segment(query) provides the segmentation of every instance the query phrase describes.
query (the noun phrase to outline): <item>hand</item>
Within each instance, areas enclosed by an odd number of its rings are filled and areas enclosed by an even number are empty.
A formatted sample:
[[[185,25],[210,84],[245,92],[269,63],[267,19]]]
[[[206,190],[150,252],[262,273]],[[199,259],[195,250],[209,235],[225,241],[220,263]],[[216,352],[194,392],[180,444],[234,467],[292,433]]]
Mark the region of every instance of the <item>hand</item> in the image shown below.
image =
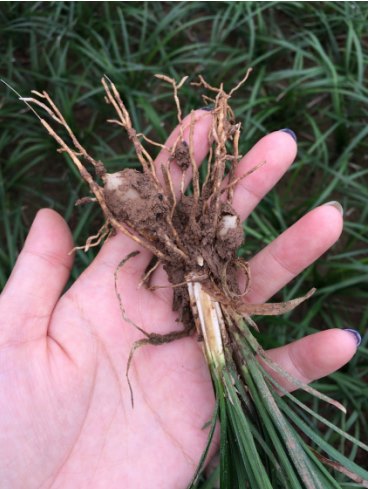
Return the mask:
[[[114,288],[114,272],[119,262],[129,253],[139,248],[122,234],[108,239],[94,261],[65,294],[61,295],[74,260],[67,254],[73,247],[70,231],[62,218],[54,211],[44,209],[38,213],[10,278],[0,298],[0,460],[2,489],[91,488],[95,489],[134,488],[184,488],[194,472],[207,439],[207,430],[201,429],[212,415],[214,404],[212,387],[200,344],[193,337],[160,346],[146,346],[136,351],[130,375],[136,407],[132,410],[125,372],[128,356],[133,342],[143,335],[123,320]],[[251,260],[252,289],[246,299],[253,302],[264,302],[321,255],[338,239],[342,228],[342,215],[333,205],[323,205],[307,214]],[[346,331],[331,329],[307,337],[286,346],[269,351],[269,355],[294,376],[308,382],[330,373],[349,361],[356,349],[355,336]],[[239,167],[240,175],[260,161],[268,163],[240,182],[235,192],[234,207],[244,219],[288,168],[296,156],[296,143],[289,133],[277,131],[259,141],[243,159]],[[171,310],[171,288],[157,289],[153,292],[137,287],[151,255],[143,249],[119,271],[119,289],[127,316],[147,331],[164,333],[180,328]],[[211,115],[207,112],[198,110],[194,139],[196,161],[202,161],[207,151],[207,134]],[[165,284],[165,273],[158,269],[153,278],[153,284]],[[173,168],[173,178],[178,186],[180,176],[177,168]],[[167,156],[163,150],[157,159],[158,165]],[[170,147],[176,136],[176,130],[166,144]]]

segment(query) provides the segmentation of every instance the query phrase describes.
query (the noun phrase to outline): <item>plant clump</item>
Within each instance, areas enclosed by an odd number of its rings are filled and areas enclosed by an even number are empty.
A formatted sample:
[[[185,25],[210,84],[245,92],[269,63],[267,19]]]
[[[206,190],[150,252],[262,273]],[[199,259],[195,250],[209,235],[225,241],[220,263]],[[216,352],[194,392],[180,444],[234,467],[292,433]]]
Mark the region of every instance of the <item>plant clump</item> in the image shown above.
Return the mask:
[[[134,351],[145,344],[159,345],[195,333],[202,342],[212,376],[217,399],[216,409],[210,428],[208,449],[218,415],[221,421],[221,487],[238,488],[231,469],[234,459],[225,448],[232,442],[240,463],[234,470],[245,478],[253,489],[273,489],[272,480],[277,477],[281,487],[304,487],[314,489],[336,488],[335,479],[322,469],[322,462],[360,483],[364,483],[362,470],[325,445],[325,450],[334,461],[312,451],[299,437],[294,424],[308,437],[316,441],[318,435],[311,435],[310,427],[296,419],[279,395],[282,391],[301,408],[301,403],[285,391],[270,375],[271,370],[291,383],[345,411],[340,404],[290,376],[270,360],[249,329],[257,327],[251,315],[274,315],[288,312],[313,294],[314,288],[304,296],[287,302],[272,304],[250,304],[245,301],[252,280],[248,263],[236,255],[244,239],[241,220],[232,206],[234,188],[240,181],[266,162],[259,162],[248,172],[240,175],[237,168],[241,158],[238,146],[241,128],[229,104],[231,97],[249,77],[250,69],[243,79],[227,93],[222,85],[215,87],[207,83],[201,75],[193,85],[205,91],[204,100],[212,105],[212,123],[208,134],[209,152],[206,177],[201,181],[194,154],[195,111],[184,124],[178,92],[188,78],[177,81],[164,75],[156,75],[159,79],[171,85],[179,123],[178,136],[170,148],[147,138],[134,129],[128,112],[114,84],[106,78],[102,79],[107,102],[114,107],[118,118],[108,121],[123,127],[134,147],[142,171],[127,169],[110,174],[101,161],[95,160],[82,146],[47,93],[33,92],[34,98],[22,98],[32,109],[36,106],[44,109],[54,122],[64,127],[71,141],[69,146],[46,120],[38,116],[42,124],[59,145],[59,151],[68,153],[94,196],[81,198],[76,204],[97,201],[103,211],[105,222],[96,235],[90,237],[82,248],[86,250],[99,244],[113,233],[121,232],[153,253],[154,259],[141,281],[149,288],[151,274],[162,263],[173,290],[173,307],[183,325],[183,330],[162,335],[147,332],[127,318],[117,284],[117,272],[136,252],[124,257],[114,275],[116,292],[124,319],[142,332],[143,338],[134,343],[127,365],[127,375]],[[145,147],[144,142],[164,149],[168,157],[159,166]],[[353,438],[318,417],[324,423],[352,442]],[[172,171],[175,167],[181,176],[179,186],[174,184]],[[205,460],[206,449],[193,483]],[[190,192],[185,192],[185,184],[190,180]],[[346,468],[336,460],[345,461]],[[94,168],[94,175],[88,168]]]
[[[229,104],[229,100],[233,94],[246,80],[251,70],[249,70],[243,80],[227,94],[222,85],[218,88],[210,86],[200,75],[199,81],[193,84],[212,92],[214,97],[204,96],[206,101],[214,104],[212,125],[208,137],[211,148],[208,164],[208,172],[204,182],[200,182],[199,173],[194,157],[193,136],[196,120],[193,112],[190,118],[188,143],[184,138],[184,131],[189,128],[183,124],[178,91],[188,77],[183,78],[178,84],[172,79],[163,75],[157,75],[158,78],[172,85],[180,124],[180,133],[174,145],[169,150],[167,162],[156,169],[153,159],[140,140],[144,139],[158,146],[164,146],[149,140],[136,132],[132,125],[130,117],[113,83],[105,79],[101,80],[106,92],[106,100],[116,108],[118,119],[108,121],[124,128],[133,144],[142,167],[142,171],[127,169],[112,174],[108,173],[102,162],[94,160],[80,144],[63,117],[47,93],[32,92],[39,98],[24,98],[23,100],[43,108],[58,123],[66,129],[75,147],[68,146],[45,120],[41,119],[42,124],[60,145],[59,151],[65,151],[70,155],[104,212],[105,222],[99,233],[88,240],[83,249],[96,245],[112,231],[123,232],[151,251],[163,265],[174,288],[173,306],[188,331],[196,326],[190,311],[190,301],[186,283],[200,280],[204,288],[222,303],[242,315],[248,306],[241,300],[248,290],[250,276],[248,263],[237,257],[237,251],[243,241],[243,229],[239,217],[232,206],[233,189],[237,183],[261,165],[257,165],[245,175],[236,178],[236,169],[241,157],[238,151],[240,127]],[[174,187],[170,170],[174,164],[182,171],[182,181],[179,196]],[[97,183],[82,161],[86,161],[95,168],[95,174],[103,180],[103,187]],[[190,171],[192,180],[192,194],[185,194],[184,181]],[[245,276],[246,287],[240,292],[238,276],[241,270]],[[77,204],[84,203],[92,198],[82,198]],[[233,152],[228,152],[229,142]]]

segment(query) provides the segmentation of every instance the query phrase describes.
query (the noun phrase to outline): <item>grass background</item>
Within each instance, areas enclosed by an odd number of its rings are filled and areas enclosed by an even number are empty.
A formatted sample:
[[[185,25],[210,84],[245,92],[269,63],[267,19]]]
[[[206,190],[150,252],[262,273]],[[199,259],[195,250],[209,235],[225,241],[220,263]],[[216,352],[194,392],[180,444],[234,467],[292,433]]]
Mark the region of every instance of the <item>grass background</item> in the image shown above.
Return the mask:
[[[170,90],[152,76],[159,72],[177,78],[202,73],[210,83],[232,87],[251,65],[255,70],[233,102],[236,115],[243,127],[241,152],[245,152],[261,137],[271,131],[288,127],[297,133],[299,148],[296,162],[285,177],[264,200],[244,227],[248,237],[242,253],[247,257],[269,242],[307,211],[329,200],[339,200],[345,209],[345,229],[339,243],[281,293],[281,298],[288,299],[304,292],[314,285],[319,289],[313,299],[283,319],[264,318],[260,323],[264,347],[274,347],[318,330],[333,327],[359,329],[364,338],[356,357],[343,369],[318,383],[319,388],[348,406],[348,416],[328,410],[329,419],[361,439],[366,440],[367,267],[367,38],[367,2],[200,2],[2,2],[0,9],[0,76],[26,97],[32,89],[48,91],[84,145],[112,171],[137,164],[132,149],[117,127],[105,124],[113,110],[104,103],[100,78],[104,73],[113,80],[122,94],[137,129],[163,141],[177,121]],[[5,284],[37,209],[47,206],[57,210],[70,222],[76,243],[81,244],[101,223],[100,211],[92,206],[74,208],[74,202],[88,191],[66,156],[56,154],[56,147],[35,118],[8,88],[0,85],[0,287]],[[182,94],[184,113],[203,105],[200,97],[189,87],[184,87]],[[364,465],[364,455],[335,439],[335,433],[327,432],[326,438]],[[72,278],[76,278],[93,257],[94,252],[78,254]],[[314,399],[313,407],[324,414],[326,407]]]

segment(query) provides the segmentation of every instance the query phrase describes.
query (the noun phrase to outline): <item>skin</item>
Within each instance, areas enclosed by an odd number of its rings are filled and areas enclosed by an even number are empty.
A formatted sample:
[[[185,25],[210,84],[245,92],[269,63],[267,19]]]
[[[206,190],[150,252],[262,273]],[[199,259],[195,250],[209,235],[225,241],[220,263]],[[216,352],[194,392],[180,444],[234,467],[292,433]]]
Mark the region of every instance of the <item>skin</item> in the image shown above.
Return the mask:
[[[73,246],[70,230],[60,214],[44,208],[37,214],[11,276],[0,298],[0,451],[1,485],[2,489],[91,488],[184,488],[191,478],[206,443],[207,431],[201,428],[211,417],[214,401],[209,375],[199,343],[191,338],[160,346],[146,346],[135,353],[130,376],[134,392],[135,408],[131,408],[129,392],[125,376],[125,367],[132,343],[143,335],[123,321],[114,289],[114,271],[122,258],[139,247],[124,236],[118,235],[106,241],[96,258],[66,293],[62,294],[73,263],[73,257],[67,254]],[[329,248],[338,238],[342,229],[342,215],[333,205],[324,205],[310,211],[251,260],[252,286],[248,300],[261,303],[269,298]],[[332,329],[314,334],[282,347],[269,351],[269,355],[291,374],[306,382],[325,376],[348,362],[356,351],[356,341],[352,334],[342,330]],[[234,206],[243,218],[247,217],[260,200],[288,169],[296,155],[296,143],[289,134],[279,131],[267,135],[256,144],[240,163],[239,174],[265,160],[267,164],[241,182],[235,191]],[[119,271],[119,289],[128,317],[148,331],[163,333],[181,328],[171,308],[171,289],[164,288],[151,292],[137,286],[151,256],[146,250],[140,252]],[[207,134],[211,115],[198,110],[194,141],[196,161],[201,161],[207,152]],[[152,279],[155,284],[166,284],[165,272],[159,268]],[[157,159],[158,166],[167,156],[164,149]],[[179,185],[179,173],[173,167],[173,180]],[[168,147],[176,137],[178,128],[167,141]]]

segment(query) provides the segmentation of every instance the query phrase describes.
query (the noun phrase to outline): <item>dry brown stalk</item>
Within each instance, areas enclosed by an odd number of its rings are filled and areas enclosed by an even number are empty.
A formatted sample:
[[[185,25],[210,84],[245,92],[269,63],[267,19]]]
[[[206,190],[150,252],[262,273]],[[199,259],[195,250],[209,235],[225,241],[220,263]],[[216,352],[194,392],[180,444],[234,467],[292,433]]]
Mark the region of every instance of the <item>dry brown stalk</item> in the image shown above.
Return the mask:
[[[173,95],[177,110],[177,116],[178,122],[180,126],[180,137],[182,141],[183,139],[182,113],[181,107],[180,100],[178,96],[178,92],[188,78],[188,76],[183,77],[178,84],[175,81],[175,80],[165,75],[160,74],[156,74],[155,77],[164,81],[170,84],[173,88]]]
[[[148,289],[152,288],[150,286],[150,280],[153,273],[157,270],[160,265],[160,262],[155,256],[154,263],[150,268],[150,264],[151,264],[153,260],[150,263],[148,269],[140,281],[137,288],[141,288],[144,284]]]

